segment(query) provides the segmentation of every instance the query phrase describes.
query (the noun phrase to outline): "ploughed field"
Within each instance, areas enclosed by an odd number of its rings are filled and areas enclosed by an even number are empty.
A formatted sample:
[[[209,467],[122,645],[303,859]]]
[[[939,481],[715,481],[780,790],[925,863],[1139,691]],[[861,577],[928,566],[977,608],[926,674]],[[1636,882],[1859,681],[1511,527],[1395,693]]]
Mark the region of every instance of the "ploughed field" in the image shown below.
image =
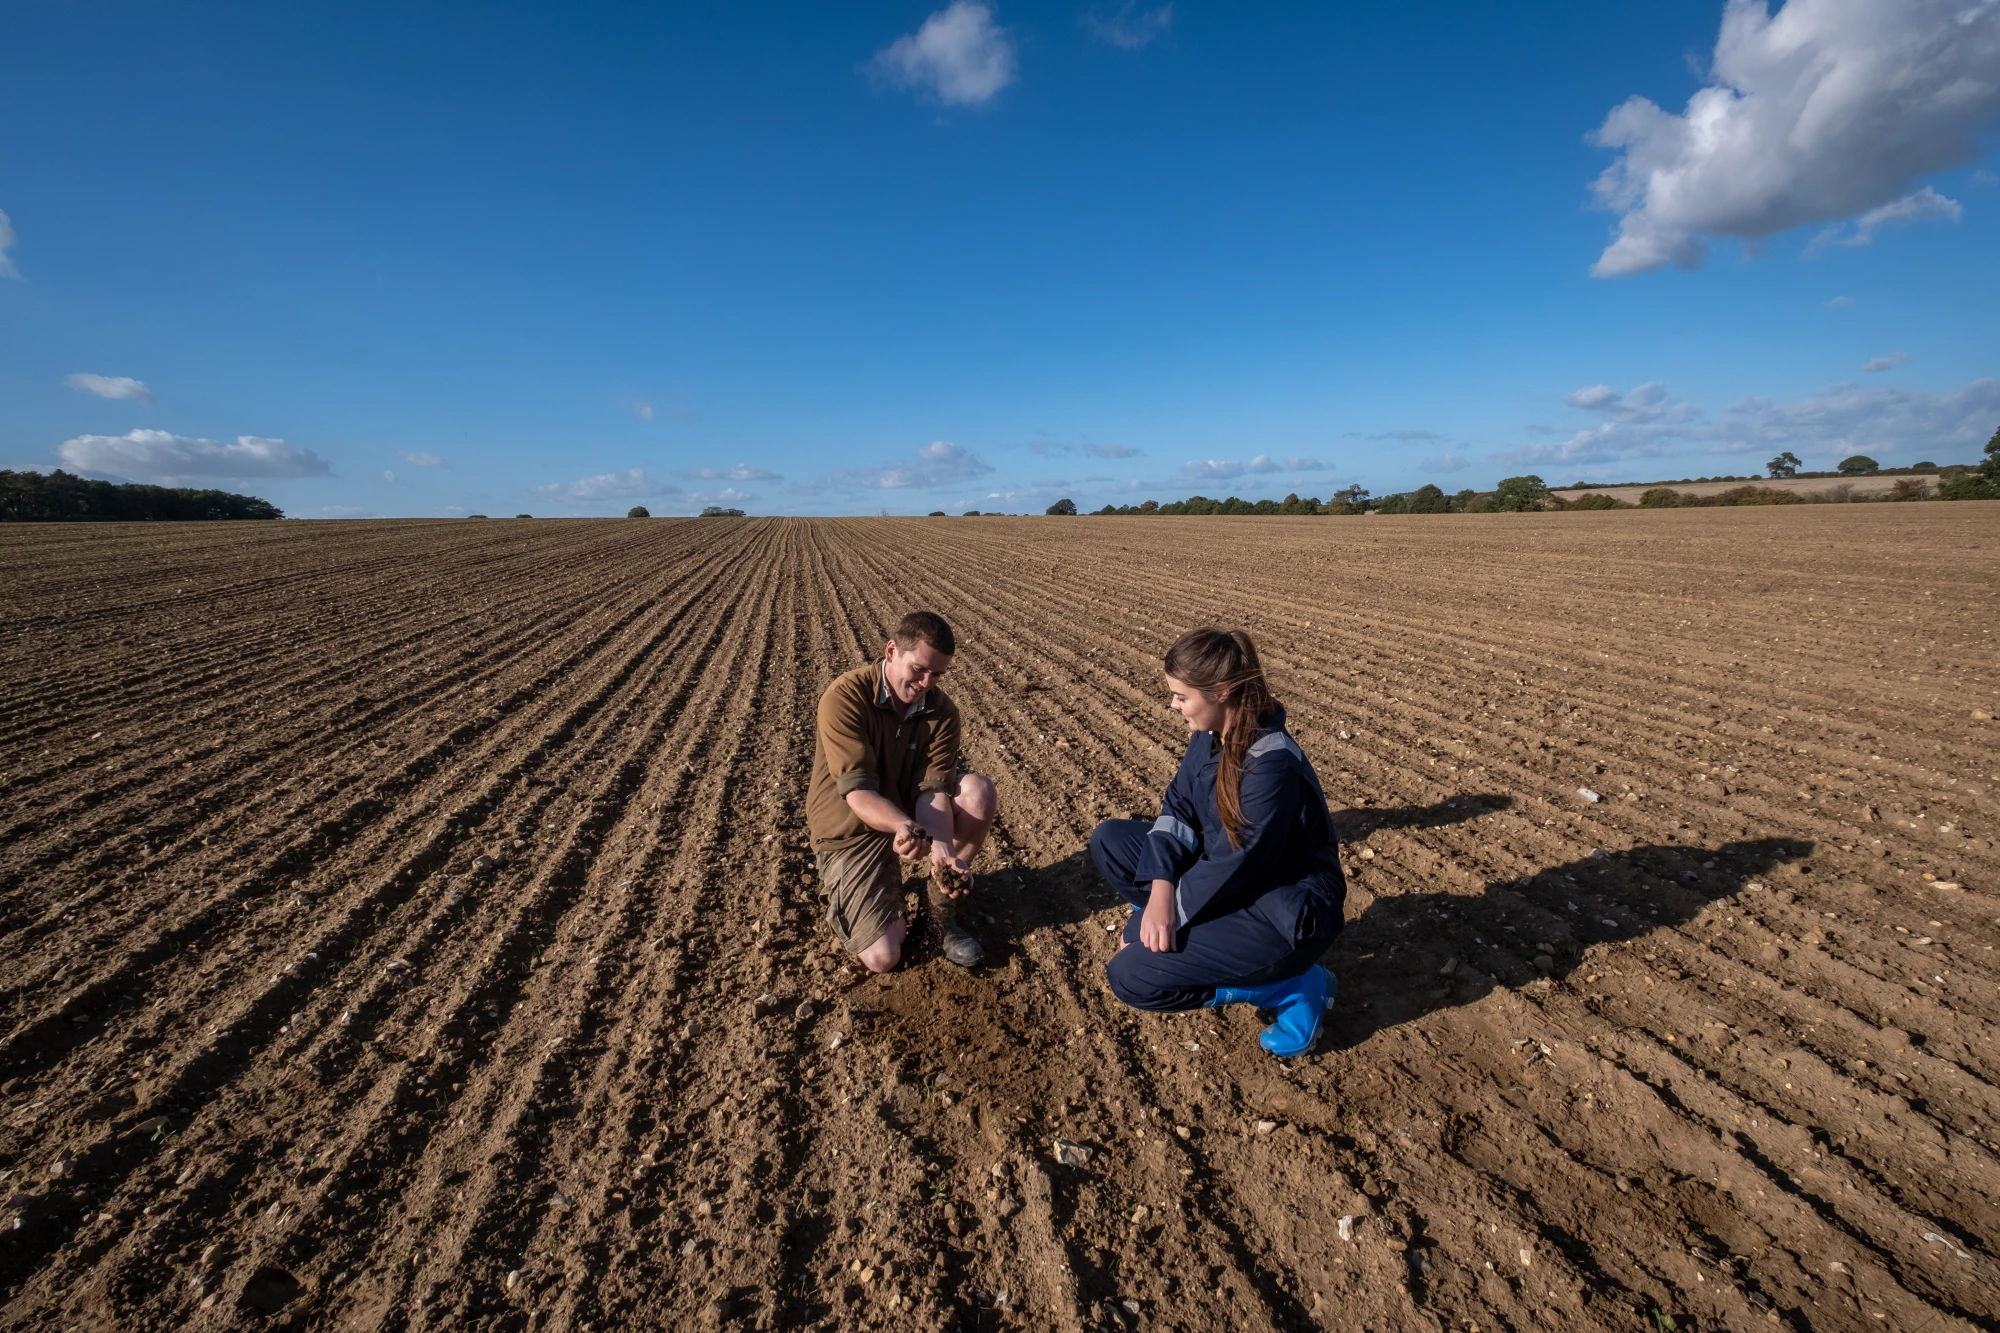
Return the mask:
[[[2000,857],[1994,850],[2000,702],[2000,505],[1937,505],[1345,519],[957,519],[6,526],[0,543],[0,1319],[4,1328],[757,1328],[1990,1329],[2000,1326]],[[1156,665],[1172,635],[1205,619],[1251,627],[1334,808],[1350,873],[1349,928],[1328,958],[1341,992],[1315,1056],[1273,1061],[1244,1008],[1161,1018],[1121,1010],[1101,982],[1122,916],[1083,853],[1097,819],[1154,812],[1184,739]],[[883,981],[854,973],[822,934],[802,816],[817,693],[917,604],[954,621],[970,764],[996,778],[1003,806],[970,916],[990,963],[961,973],[919,936],[907,970]]]

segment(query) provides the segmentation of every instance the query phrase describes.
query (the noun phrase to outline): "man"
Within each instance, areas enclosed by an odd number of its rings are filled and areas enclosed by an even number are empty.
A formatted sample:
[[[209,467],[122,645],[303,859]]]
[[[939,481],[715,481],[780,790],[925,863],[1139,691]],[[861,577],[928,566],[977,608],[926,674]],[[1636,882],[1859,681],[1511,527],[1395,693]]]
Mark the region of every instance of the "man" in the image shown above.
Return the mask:
[[[957,921],[945,899],[961,896],[971,888],[970,864],[991,828],[998,806],[992,782],[981,775],[959,772],[961,727],[958,709],[937,685],[956,654],[954,632],[938,614],[913,610],[898,623],[878,662],[842,674],[825,690],[818,707],[818,735],[806,809],[829,925],[843,947],[873,973],[896,968],[907,932],[904,920],[901,861],[929,861],[933,919],[945,957],[967,968],[983,960],[983,948]]]

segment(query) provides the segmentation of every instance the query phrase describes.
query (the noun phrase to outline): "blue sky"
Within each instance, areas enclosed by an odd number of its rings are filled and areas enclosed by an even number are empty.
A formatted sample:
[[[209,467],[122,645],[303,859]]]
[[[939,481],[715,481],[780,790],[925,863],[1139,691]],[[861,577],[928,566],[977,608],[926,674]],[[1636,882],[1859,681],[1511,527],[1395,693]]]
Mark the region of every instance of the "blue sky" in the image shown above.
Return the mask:
[[[1784,7],[1688,0],[1644,6],[1062,4],[176,6],[34,0],[12,7],[0,53],[0,260],[0,463],[254,491],[296,516],[676,512],[725,502],[763,513],[916,513],[1211,495],[1480,486],[1528,470],[1558,482],[1753,472],[1782,447],[1820,468],[1859,448],[1887,463],[1969,461],[2000,422],[1999,0],[1792,0]]]

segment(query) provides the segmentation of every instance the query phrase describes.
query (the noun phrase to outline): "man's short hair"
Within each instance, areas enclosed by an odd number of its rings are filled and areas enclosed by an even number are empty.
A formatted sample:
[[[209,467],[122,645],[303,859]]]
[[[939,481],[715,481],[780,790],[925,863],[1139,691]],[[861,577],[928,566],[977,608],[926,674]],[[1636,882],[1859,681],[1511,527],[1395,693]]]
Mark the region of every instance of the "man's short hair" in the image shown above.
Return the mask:
[[[919,642],[927,643],[937,651],[948,656],[954,655],[956,651],[955,637],[951,628],[942,617],[933,612],[922,610],[914,610],[906,614],[895,627],[892,636],[899,647],[906,651],[913,650]]]

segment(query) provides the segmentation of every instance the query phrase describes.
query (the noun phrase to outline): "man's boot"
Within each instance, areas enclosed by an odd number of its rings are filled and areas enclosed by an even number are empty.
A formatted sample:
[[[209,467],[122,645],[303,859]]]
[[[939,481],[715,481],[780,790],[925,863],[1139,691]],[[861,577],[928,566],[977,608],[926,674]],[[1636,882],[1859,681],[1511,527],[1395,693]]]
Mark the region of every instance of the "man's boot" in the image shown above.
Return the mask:
[[[926,885],[930,919],[941,951],[948,961],[962,967],[970,968],[984,961],[984,947],[958,922],[954,902],[942,892],[938,870],[934,863],[931,876]]]
[[[933,914],[933,922],[937,930],[941,951],[947,959],[958,966],[970,968],[984,961],[985,955],[983,947],[957,920],[954,910],[948,906]]]

